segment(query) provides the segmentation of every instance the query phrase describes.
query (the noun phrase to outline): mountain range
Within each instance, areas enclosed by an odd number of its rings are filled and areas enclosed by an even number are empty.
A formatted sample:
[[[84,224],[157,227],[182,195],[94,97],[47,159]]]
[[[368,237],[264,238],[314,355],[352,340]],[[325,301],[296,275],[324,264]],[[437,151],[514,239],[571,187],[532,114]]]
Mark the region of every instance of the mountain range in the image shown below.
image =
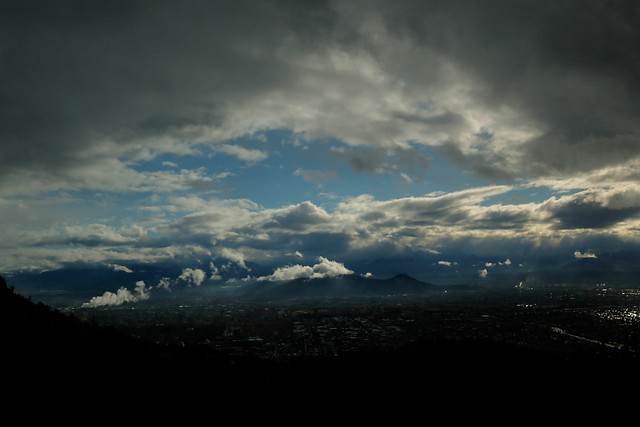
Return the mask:
[[[584,383],[593,384],[598,365],[606,375],[628,385],[629,366],[616,361],[604,364],[604,359],[588,358],[583,363],[546,359],[543,353],[498,341],[436,337],[407,345],[394,350],[373,349],[339,357],[301,360],[288,363],[273,363],[245,357],[229,359],[199,346],[173,347],[162,346],[114,329],[87,323],[18,294],[0,276],[0,332],[3,339],[3,355],[5,404],[14,410],[21,403],[23,409],[69,410],[74,405],[79,408],[125,410],[132,406],[147,412],[156,409],[164,416],[173,408],[183,415],[200,408],[220,410],[254,408],[258,403],[281,411],[283,407],[311,404],[316,408],[339,404],[359,409],[371,405],[388,405],[392,408],[419,405],[439,399],[452,410],[466,397],[479,404],[485,397],[493,402],[500,396],[516,399],[519,404],[544,391],[547,400],[557,379],[563,382],[557,398],[567,396],[569,386],[574,394]],[[360,292],[381,293],[389,290],[427,292],[440,288],[402,274],[387,280],[377,280],[348,276],[337,279],[311,279],[271,283],[262,288],[263,295],[318,295],[328,292]],[[488,385],[496,388],[490,393],[479,393]]]
[[[399,274],[393,277],[384,279],[375,279],[351,274],[334,277],[312,278],[299,278],[291,280],[273,282],[257,281],[243,288],[243,296],[260,298],[283,298],[287,299],[300,298],[335,297],[351,297],[397,295],[405,294],[422,295],[432,292],[447,289],[454,289],[467,288],[460,286],[446,286],[436,285],[424,282],[405,274]]]
[[[521,283],[530,286],[561,284],[593,285],[603,283],[615,286],[637,286],[640,282],[640,269],[637,258],[633,254],[617,253],[584,258],[568,257],[540,256],[533,261],[520,263],[516,260],[485,262],[479,257],[459,257],[457,262],[439,261],[435,258],[395,258],[377,259],[358,266],[348,265],[355,273],[336,277],[302,278],[284,281],[262,280],[274,271],[273,266],[247,262],[241,266],[230,262],[217,270],[215,281],[208,263],[191,263],[191,269],[202,269],[202,282],[195,284],[179,279],[185,270],[185,266],[177,264],[139,264],[117,269],[108,265],[74,265],[52,271],[15,273],[7,276],[18,291],[52,305],[80,304],[106,292],[116,293],[121,287],[131,289],[141,280],[159,296],[159,282],[168,278],[172,280],[172,294],[164,292],[169,297],[183,291],[190,293],[224,293],[234,296],[285,298],[334,296],[346,297],[351,296],[401,294],[419,294],[447,289],[463,289],[483,287],[514,287]]]

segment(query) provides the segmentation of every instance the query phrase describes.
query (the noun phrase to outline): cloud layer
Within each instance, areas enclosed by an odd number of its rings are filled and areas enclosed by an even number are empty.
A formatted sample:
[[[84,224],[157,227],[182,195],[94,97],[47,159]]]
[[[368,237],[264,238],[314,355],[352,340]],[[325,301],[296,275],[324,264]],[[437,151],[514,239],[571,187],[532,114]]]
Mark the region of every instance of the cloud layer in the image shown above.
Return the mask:
[[[638,5],[626,2],[565,2],[462,2],[414,1],[366,3],[337,1],[306,4],[285,1],[216,3],[194,1],[187,7],[170,2],[91,2],[38,2],[4,3],[2,17],[3,63],[0,161],[3,179],[15,184],[19,178],[67,187],[87,178],[87,167],[98,171],[117,158],[142,159],[164,154],[202,151],[202,144],[249,161],[265,160],[267,153],[224,142],[259,129],[288,128],[308,138],[335,137],[353,146],[371,146],[366,163],[347,151],[340,156],[356,168],[374,167],[386,150],[406,150],[413,143],[441,146],[444,154],[469,171],[492,177],[570,174],[615,165],[638,156],[640,127],[637,122],[640,61],[634,51],[640,42]],[[131,185],[137,178],[126,163],[115,165],[131,175],[123,185]],[[97,175],[89,185],[110,185]]]
[[[438,253],[462,252],[491,254],[501,258],[496,264],[510,262],[503,259],[532,252],[564,250],[573,253],[577,248],[598,247],[605,251],[615,247],[636,247],[640,240],[640,190],[631,186],[586,190],[528,203],[502,203],[495,200],[517,190],[510,186],[488,186],[437,195],[381,200],[365,195],[343,200],[331,212],[308,201],[277,209],[265,209],[242,203],[232,203],[215,199],[193,203],[198,209],[174,220],[120,228],[91,225],[50,229],[21,236],[24,248],[5,247],[0,251],[4,265],[31,263],[41,266],[89,260],[124,265],[128,262],[153,262],[204,257],[224,259],[248,273],[247,261],[277,263],[289,259],[291,254],[348,260],[411,252]],[[206,277],[203,271],[185,270],[181,279],[197,286]],[[296,267],[307,272],[320,272],[326,261],[311,267]],[[218,262],[216,268],[229,268]]]
[[[281,276],[330,274],[329,259],[344,261],[408,253],[490,253],[496,260],[545,252],[598,253],[614,248],[638,250],[640,223],[640,79],[640,6],[634,2],[558,1],[447,1],[203,2],[44,1],[3,2],[0,11],[0,269],[51,269],[77,262],[123,265],[134,262],[225,258],[230,264],[216,264],[216,271],[184,271],[181,281],[196,286],[234,266],[247,272],[250,260],[282,267],[295,252],[324,260],[312,266],[294,265],[273,272]],[[117,301],[144,295],[123,290],[99,298]]]

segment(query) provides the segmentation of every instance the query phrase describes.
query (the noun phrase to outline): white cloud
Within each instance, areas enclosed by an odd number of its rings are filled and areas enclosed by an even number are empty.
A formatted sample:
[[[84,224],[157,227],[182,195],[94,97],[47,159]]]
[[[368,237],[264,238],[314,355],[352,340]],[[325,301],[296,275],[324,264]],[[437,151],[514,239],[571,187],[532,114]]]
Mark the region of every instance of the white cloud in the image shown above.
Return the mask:
[[[488,272],[486,268],[484,269],[478,270],[478,273],[481,278],[486,278],[488,274]]]
[[[122,271],[126,273],[132,273],[134,272],[130,269],[128,267],[116,264],[108,264],[108,266],[112,268],[116,271]]]
[[[152,288],[146,288],[144,281],[139,281],[135,283],[135,288],[133,292],[124,287],[120,287],[115,294],[114,292],[107,291],[101,296],[94,297],[88,302],[82,304],[82,307],[86,307],[90,308],[94,307],[116,305],[120,305],[124,303],[135,302],[148,299],[149,295],[148,290]]]
[[[262,281],[266,280],[270,281],[291,280],[299,278],[313,278],[334,277],[342,275],[346,275],[353,274],[354,272],[345,267],[344,264],[334,261],[329,260],[321,256],[318,263],[313,266],[308,266],[296,265],[278,268],[271,275],[259,277],[257,280]]]
[[[441,260],[439,261],[438,262],[439,265],[443,265],[449,267],[453,266],[452,265],[452,262],[448,261]]]
[[[597,258],[596,254],[593,253],[589,251],[585,252],[575,251],[574,253],[574,257],[577,258],[581,259],[582,258]]]
[[[205,272],[200,269],[184,268],[181,275],[177,279],[182,280],[188,282],[190,286],[192,284],[199,287],[204,280],[206,276]]]
[[[76,16],[74,4],[64,5],[58,19],[39,26],[46,9],[30,11],[36,19],[26,19],[7,7],[8,19],[17,23],[6,30],[9,40],[31,40],[30,49],[12,49],[2,87],[8,114],[1,115],[0,174],[0,204],[0,264],[6,268],[55,267],[67,261],[149,260],[196,252],[208,254],[221,245],[243,249],[243,256],[234,261],[245,267],[245,256],[278,256],[298,248],[306,254],[326,254],[337,239],[321,248],[309,248],[318,236],[344,237],[336,256],[370,247],[430,251],[458,242],[465,249],[500,242],[562,247],[569,253],[583,245],[582,238],[640,242],[640,169],[637,112],[636,56],[626,42],[636,41],[633,18],[606,6],[583,5],[553,8],[532,1],[525,20],[516,6],[504,5],[497,20],[494,10],[455,2],[413,2],[410,6],[382,1],[361,9],[359,2],[329,2],[310,7],[271,2],[248,8],[240,1],[221,9],[203,3],[178,13],[172,7],[122,12],[133,20],[116,32],[103,32],[67,24],[66,19]],[[524,204],[493,203],[490,198],[514,189],[504,186],[377,201],[366,195],[343,202],[333,213],[311,204],[262,209],[192,197],[170,198],[163,204],[149,202],[152,196],[210,186],[234,172],[178,169],[178,156],[223,153],[247,162],[261,162],[273,154],[262,147],[274,147],[262,131],[286,129],[299,145],[339,141],[348,164],[357,169],[393,171],[408,182],[418,178],[410,169],[395,169],[399,164],[410,165],[399,153],[415,154],[427,145],[465,171],[491,176],[510,175],[533,180],[531,186],[577,193]],[[74,216],[50,222],[52,214],[23,196],[66,190],[84,198],[85,191],[135,193],[145,198],[124,206],[132,211],[148,202],[162,224],[137,235],[110,225],[121,213],[101,213],[92,217],[81,210],[90,203],[75,203]],[[330,164],[305,165],[294,173],[317,183],[335,178]],[[562,48],[545,42],[554,38],[562,38],[580,61],[567,61]],[[88,23],[103,19],[104,9],[82,9]],[[175,31],[138,31],[167,20]],[[602,36],[621,42],[617,49],[600,49],[612,43],[590,43]],[[52,33],[60,48],[60,55],[48,55]],[[106,57],[118,64],[119,74],[102,65]],[[194,212],[177,220],[169,214],[181,211]],[[121,201],[131,202],[131,195],[117,194]],[[576,251],[576,258],[596,256]],[[415,156],[417,170],[425,163]],[[149,44],[165,46],[160,53]],[[363,152],[376,162],[364,162]],[[82,222],[110,222],[103,226]],[[145,84],[134,84],[143,75]],[[194,17],[203,24],[193,27]]]
[[[219,252],[219,256],[227,259],[236,263],[241,267],[245,269],[249,270],[245,263],[245,255],[240,251],[227,248],[222,248]]]

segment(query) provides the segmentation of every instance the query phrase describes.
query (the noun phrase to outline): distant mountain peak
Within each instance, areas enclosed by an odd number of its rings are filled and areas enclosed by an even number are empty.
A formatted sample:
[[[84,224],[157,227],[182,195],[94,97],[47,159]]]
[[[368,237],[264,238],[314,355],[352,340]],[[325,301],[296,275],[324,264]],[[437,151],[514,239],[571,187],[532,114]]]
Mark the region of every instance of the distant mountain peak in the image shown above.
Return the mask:
[[[393,279],[410,280],[416,281],[418,280],[405,273],[399,273],[393,277]]]
[[[418,294],[434,290],[433,285],[420,281],[406,274],[399,274],[391,278],[383,279],[367,278],[351,274],[332,277],[312,278],[300,278],[282,282],[273,282],[267,286],[253,287],[249,293],[254,296],[295,298],[304,297],[332,297],[386,295],[414,293]]]

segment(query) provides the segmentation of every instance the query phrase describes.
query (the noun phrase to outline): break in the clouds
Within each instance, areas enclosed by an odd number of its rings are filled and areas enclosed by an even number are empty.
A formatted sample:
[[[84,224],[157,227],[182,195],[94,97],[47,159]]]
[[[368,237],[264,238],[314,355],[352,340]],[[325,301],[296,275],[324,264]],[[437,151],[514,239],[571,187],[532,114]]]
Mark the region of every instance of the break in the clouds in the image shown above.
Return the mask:
[[[348,262],[390,254],[443,253],[443,261],[455,263],[457,253],[485,254],[489,263],[546,253],[586,253],[575,248],[588,248],[598,254],[618,248],[638,251],[640,204],[640,100],[640,7],[636,2],[557,1],[338,1],[304,2],[37,1],[3,2],[0,17],[0,270],[52,269],[75,263],[126,265],[130,263],[226,259],[205,275],[216,278],[233,266],[248,271],[247,262],[263,262],[282,267],[293,253]],[[193,284],[206,279],[192,272],[181,279]]]
[[[116,264],[109,264],[107,265],[115,270],[113,271],[122,271],[126,273],[132,273],[134,272],[130,269],[128,267]]]

